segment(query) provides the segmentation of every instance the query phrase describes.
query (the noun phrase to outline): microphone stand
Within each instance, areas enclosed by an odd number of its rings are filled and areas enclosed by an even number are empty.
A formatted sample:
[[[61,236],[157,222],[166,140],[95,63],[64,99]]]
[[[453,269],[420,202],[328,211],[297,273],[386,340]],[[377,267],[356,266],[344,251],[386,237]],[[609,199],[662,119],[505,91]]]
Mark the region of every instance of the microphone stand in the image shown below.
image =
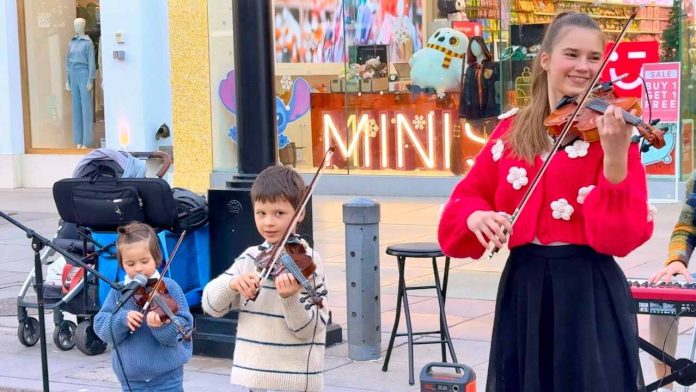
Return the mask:
[[[45,331],[44,296],[43,291],[44,289],[43,276],[40,253],[46,245],[62,255],[67,259],[92,273],[107,283],[113,288],[118,290],[120,287],[98,271],[54,244],[49,240],[15,220],[8,215],[0,211],[0,217],[6,220],[26,233],[27,238],[31,238],[31,246],[34,252],[35,288],[37,296],[37,303],[39,322],[39,330],[42,370],[43,392],[49,392],[49,384],[46,340]]]

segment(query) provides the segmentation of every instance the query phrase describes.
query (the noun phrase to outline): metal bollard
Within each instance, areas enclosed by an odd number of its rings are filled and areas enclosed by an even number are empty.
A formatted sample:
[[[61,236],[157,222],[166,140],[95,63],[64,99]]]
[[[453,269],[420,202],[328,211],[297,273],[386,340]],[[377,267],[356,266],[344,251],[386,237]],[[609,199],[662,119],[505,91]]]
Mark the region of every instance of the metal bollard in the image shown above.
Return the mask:
[[[355,198],[343,205],[343,220],[345,227],[346,267],[347,318],[348,356],[354,360],[374,360],[380,358],[381,340],[380,274],[379,267],[379,236],[380,204],[372,200],[363,198]]]

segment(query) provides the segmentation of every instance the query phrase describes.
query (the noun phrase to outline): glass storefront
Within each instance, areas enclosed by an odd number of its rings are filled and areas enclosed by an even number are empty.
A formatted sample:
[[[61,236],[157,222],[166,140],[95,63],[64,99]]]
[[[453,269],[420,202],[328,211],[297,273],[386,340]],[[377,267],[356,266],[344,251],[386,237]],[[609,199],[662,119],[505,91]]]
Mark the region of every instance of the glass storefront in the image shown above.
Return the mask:
[[[25,125],[27,151],[35,153],[75,150],[82,147],[100,147],[104,136],[104,111],[100,64],[100,29],[98,0],[18,0],[18,6],[20,18],[23,48],[22,75],[28,106],[23,109],[29,112],[28,121]]]
[[[237,171],[237,153],[235,124],[236,90],[234,86],[234,53],[232,5],[230,0],[208,0],[208,14],[210,62],[211,100],[211,116],[213,156],[213,168],[217,171]]]
[[[448,176],[465,173],[498,121],[497,115],[529,102],[532,64],[545,29],[554,15],[563,10],[583,11],[593,16],[607,34],[608,42],[615,38],[635,6],[643,5],[617,53],[611,59],[603,79],[629,74],[616,85],[619,94],[640,97],[646,86],[651,95],[652,114],[646,110],[645,120],[660,118],[659,127],[667,130],[667,148],[643,154],[647,170],[654,177],[684,178],[694,167],[693,132],[696,72],[691,65],[696,59],[693,1],[644,0],[517,0],[510,2],[495,0],[440,1],[430,0],[274,0],[274,21],[279,152],[280,160],[304,172],[314,171],[328,145],[335,145],[338,149],[327,172],[343,174]],[[230,0],[211,0],[211,96],[214,108],[213,121],[216,140],[215,170],[235,170],[234,115],[220,95],[232,68],[231,16],[218,11],[228,9]],[[674,71],[681,73],[672,85],[661,86],[655,76]]]

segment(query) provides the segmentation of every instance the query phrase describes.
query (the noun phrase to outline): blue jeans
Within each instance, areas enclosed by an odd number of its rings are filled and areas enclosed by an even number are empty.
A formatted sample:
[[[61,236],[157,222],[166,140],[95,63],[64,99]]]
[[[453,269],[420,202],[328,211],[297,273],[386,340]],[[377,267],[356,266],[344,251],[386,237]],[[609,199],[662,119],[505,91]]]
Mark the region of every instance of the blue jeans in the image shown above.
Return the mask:
[[[87,90],[87,83],[90,82],[89,77],[89,70],[85,67],[76,66],[68,70],[69,74],[70,87],[72,96],[72,106],[73,140],[74,144],[80,144],[89,147],[93,146],[93,122],[92,91]]]
[[[148,381],[129,381],[132,392],[146,392],[150,391],[155,392],[183,392],[183,366],[158,376]],[[122,383],[122,388],[124,392],[129,392],[128,386],[124,383]]]

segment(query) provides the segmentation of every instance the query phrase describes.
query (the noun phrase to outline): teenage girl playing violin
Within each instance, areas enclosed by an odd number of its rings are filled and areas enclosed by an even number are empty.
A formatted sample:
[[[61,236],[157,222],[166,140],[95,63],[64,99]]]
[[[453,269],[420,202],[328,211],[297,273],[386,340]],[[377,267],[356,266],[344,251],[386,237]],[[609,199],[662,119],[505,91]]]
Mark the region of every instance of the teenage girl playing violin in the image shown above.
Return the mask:
[[[94,320],[94,331],[102,340],[115,346],[112,352],[112,366],[121,384],[124,391],[183,391],[183,366],[190,360],[192,353],[192,342],[182,338],[178,324],[189,330],[194,323],[183,291],[174,280],[164,278],[162,283],[166,285],[167,292],[176,302],[178,309],[173,323],[171,319],[164,320],[154,311],[148,311],[144,316],[134,297],[129,299],[121,308],[114,312],[121,294],[117,290],[112,290]],[[146,276],[149,280],[157,280],[160,276],[157,267],[162,263],[162,256],[157,237],[153,229],[147,224],[134,222],[118,228],[118,236],[116,244],[117,258],[120,266],[128,274],[123,284],[127,284],[139,274]]]
[[[271,166],[260,173],[254,182],[251,190],[256,228],[265,241],[261,245],[248,247],[225,272],[207,284],[203,291],[202,305],[204,312],[219,318],[234,309],[240,309],[231,377],[233,390],[252,391],[268,390],[297,391],[323,391],[324,347],[328,314],[325,301],[324,274],[319,255],[302,240],[305,253],[316,265],[316,271],[307,278],[322,300],[321,306],[307,306],[307,292],[293,275],[287,272],[280,273],[271,280],[259,281],[259,263],[273,246],[279,242],[289,226],[305,191],[304,181],[294,169],[284,166]],[[247,299],[252,299],[244,306]]]
[[[638,354],[637,325],[627,281],[613,256],[625,256],[649,239],[654,228],[648,214],[646,180],[637,145],[631,143],[632,127],[624,121],[624,115],[620,108],[610,106],[596,117],[599,142],[589,143],[572,136],[564,140],[513,227],[507,217],[513,211],[554,143],[543,122],[563,97],[583,95],[601,66],[605,37],[594,20],[584,13],[564,12],[557,15],[548,27],[533,66],[532,101],[515,115],[502,120],[480,153],[467,176],[457,185],[443,211],[438,230],[439,244],[448,256],[480,258],[493,242],[499,248],[507,243],[510,253],[499,284],[488,371],[487,391],[588,391],[605,392],[642,390],[643,384]]]

